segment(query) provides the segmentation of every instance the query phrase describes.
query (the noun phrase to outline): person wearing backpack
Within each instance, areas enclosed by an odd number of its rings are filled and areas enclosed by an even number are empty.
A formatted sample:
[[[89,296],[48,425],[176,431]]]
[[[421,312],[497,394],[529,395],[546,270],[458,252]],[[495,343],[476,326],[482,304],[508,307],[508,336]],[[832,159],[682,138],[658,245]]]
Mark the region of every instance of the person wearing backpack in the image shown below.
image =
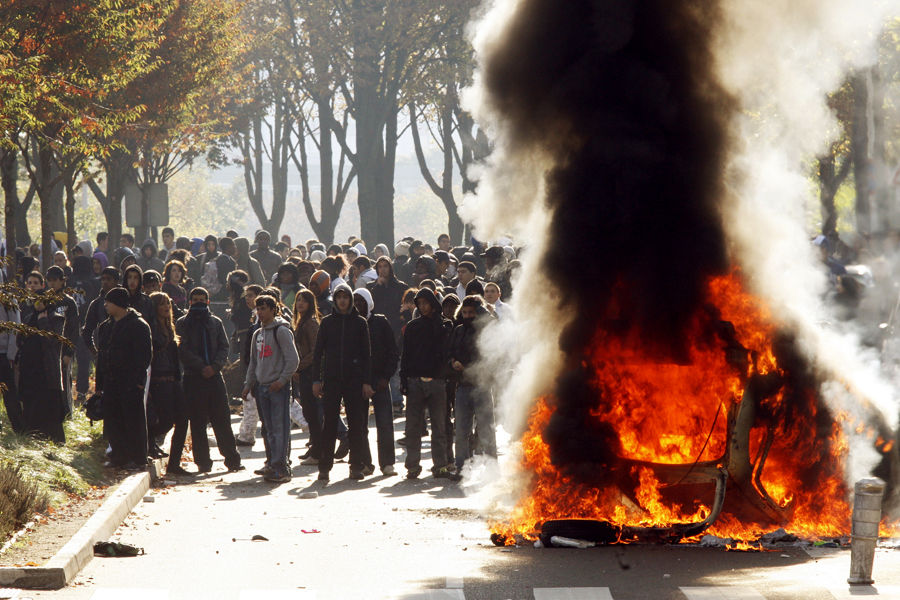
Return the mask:
[[[252,390],[265,425],[265,433],[270,451],[269,462],[263,469],[263,476],[266,481],[282,483],[292,480],[288,464],[290,449],[290,425],[291,379],[299,364],[299,356],[294,343],[294,337],[288,322],[278,315],[278,308],[274,298],[262,294],[254,300],[260,328],[252,335],[250,361],[242,395],[245,399]]]

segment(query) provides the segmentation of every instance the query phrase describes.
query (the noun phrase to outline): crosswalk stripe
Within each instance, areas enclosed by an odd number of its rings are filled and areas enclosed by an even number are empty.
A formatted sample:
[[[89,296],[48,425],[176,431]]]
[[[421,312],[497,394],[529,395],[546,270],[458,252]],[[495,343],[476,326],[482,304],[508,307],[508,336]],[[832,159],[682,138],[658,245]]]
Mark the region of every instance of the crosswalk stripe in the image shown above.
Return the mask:
[[[445,587],[449,589],[460,589],[464,588],[464,578],[458,577],[446,577],[446,583]]]
[[[415,593],[402,595],[403,600],[465,600],[465,596],[462,589],[433,589]]]
[[[679,588],[688,600],[765,600],[764,596],[754,589],[749,587],[729,586],[705,586],[703,587],[681,587]]]
[[[613,599],[608,587],[586,587],[576,588],[572,587],[564,588],[534,588],[533,591],[535,600],[613,600]]]
[[[260,589],[256,590],[242,590],[239,595],[239,600],[313,600],[317,597],[314,591],[297,589],[287,590],[265,590]]]
[[[170,595],[169,590],[161,589],[133,588],[103,588],[95,591],[91,596],[91,600],[120,600],[124,598],[131,600],[166,600]]]

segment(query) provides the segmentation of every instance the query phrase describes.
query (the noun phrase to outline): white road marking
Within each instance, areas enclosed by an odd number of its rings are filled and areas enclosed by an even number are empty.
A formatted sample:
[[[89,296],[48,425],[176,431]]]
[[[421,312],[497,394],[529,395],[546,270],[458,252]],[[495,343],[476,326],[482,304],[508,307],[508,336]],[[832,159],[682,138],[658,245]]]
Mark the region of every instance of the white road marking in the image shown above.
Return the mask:
[[[764,596],[754,589],[749,587],[729,586],[705,586],[703,587],[681,587],[679,588],[688,600],[765,600]]]
[[[103,588],[95,591],[91,596],[91,600],[121,600],[125,598],[129,600],[166,600],[170,595],[169,590],[161,589],[133,588]]]
[[[405,594],[398,596],[404,600],[465,600],[464,592],[460,589],[432,589],[410,594]]]
[[[290,590],[267,590],[262,589],[258,590],[242,590],[239,595],[239,600],[314,600],[316,597],[315,591],[294,589]]]
[[[15,600],[18,596],[21,590],[9,588],[0,588],[0,600]]]
[[[464,578],[458,577],[447,577],[445,587],[449,589],[464,589]]]
[[[608,588],[604,587],[587,587],[577,588],[572,587],[568,588],[534,588],[533,591],[535,600],[614,600]]]

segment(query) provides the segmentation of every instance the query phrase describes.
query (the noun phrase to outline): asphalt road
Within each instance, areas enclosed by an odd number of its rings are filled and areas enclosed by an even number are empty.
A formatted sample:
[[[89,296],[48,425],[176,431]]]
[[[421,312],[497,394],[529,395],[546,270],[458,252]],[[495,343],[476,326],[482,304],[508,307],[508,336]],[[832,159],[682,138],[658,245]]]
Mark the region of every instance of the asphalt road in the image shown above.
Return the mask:
[[[489,530],[483,518],[483,500],[462,485],[431,478],[403,480],[402,452],[398,454],[398,477],[372,476],[360,482],[349,480],[347,463],[336,464],[329,486],[316,483],[317,468],[295,466],[293,482],[280,485],[265,483],[251,472],[262,464],[262,443],[258,440],[255,448],[242,450],[248,470],[230,475],[218,460],[212,474],[149,494],[153,501],[140,503],[117,532],[115,539],[145,548],[146,555],[133,558],[94,558],[69,588],[53,592],[22,591],[18,597],[89,600],[198,599],[235,600],[268,599],[513,599],[564,600],[613,599],[734,600],[841,599],[863,595],[900,599],[900,551],[878,551],[875,568],[876,587],[850,591],[845,583],[849,568],[849,551],[826,550],[812,556],[800,547],[781,552],[739,553],[712,548],[636,545],[586,549],[495,548],[489,541]],[[306,437],[295,431],[294,460]],[[254,535],[262,535],[269,541],[250,541]],[[316,498],[303,498],[304,492],[317,492]],[[374,431],[369,431],[374,453]]]

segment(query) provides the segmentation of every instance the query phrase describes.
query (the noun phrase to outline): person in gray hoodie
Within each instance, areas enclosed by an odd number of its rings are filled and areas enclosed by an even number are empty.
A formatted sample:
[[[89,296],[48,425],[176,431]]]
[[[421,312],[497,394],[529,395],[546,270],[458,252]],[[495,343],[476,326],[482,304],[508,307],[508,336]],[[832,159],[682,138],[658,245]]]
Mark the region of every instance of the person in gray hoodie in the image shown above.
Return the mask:
[[[256,300],[255,304],[261,327],[252,335],[250,360],[242,394],[245,400],[252,391],[265,426],[265,433],[270,453],[270,462],[264,468],[263,476],[266,481],[283,483],[291,480],[288,462],[290,450],[290,384],[292,376],[300,362],[290,325],[278,315],[278,307],[273,297],[261,294]]]

